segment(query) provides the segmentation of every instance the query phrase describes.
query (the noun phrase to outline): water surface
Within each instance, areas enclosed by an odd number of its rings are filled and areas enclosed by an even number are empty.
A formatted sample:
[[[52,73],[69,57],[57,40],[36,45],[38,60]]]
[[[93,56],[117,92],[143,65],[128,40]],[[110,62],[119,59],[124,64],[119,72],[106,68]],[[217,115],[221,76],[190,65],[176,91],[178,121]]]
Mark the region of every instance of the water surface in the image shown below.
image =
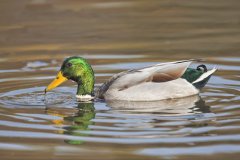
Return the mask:
[[[240,35],[240,3],[236,0],[225,1],[221,0],[205,1],[159,1],[155,0],[145,1],[102,1],[96,0],[88,2],[74,0],[68,1],[22,0],[20,1],[2,1],[0,7],[0,121],[0,154],[2,159],[73,159],[141,159],[177,159],[181,160],[192,159],[239,159],[240,153],[240,91],[240,62],[240,47],[239,43]],[[96,88],[114,74],[128,69],[139,68],[161,62],[195,58],[204,58],[206,66],[211,68],[217,65],[218,69],[200,95],[181,99],[150,102],[97,101],[93,103],[77,103],[75,99],[76,84],[70,81],[44,96],[43,91],[45,87],[55,76],[64,58],[75,55],[87,58],[92,65],[96,76]],[[200,62],[191,66],[196,67]]]

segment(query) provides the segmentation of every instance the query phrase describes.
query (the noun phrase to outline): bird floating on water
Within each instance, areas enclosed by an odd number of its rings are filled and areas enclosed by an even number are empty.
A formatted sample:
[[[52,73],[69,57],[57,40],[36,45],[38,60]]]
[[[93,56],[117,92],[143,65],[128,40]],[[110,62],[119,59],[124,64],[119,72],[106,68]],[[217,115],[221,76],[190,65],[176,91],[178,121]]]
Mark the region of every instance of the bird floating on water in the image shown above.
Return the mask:
[[[139,101],[153,101],[178,98],[185,97],[198,94],[200,91],[200,89],[204,87],[212,75],[217,70],[218,69],[214,68],[208,71],[206,65],[200,65],[195,69],[188,66],[193,62],[200,61],[196,59],[185,60],[172,62],[162,63],[138,69],[134,69],[126,71],[113,75],[109,80],[102,84],[99,88],[94,91],[94,85],[95,81],[94,72],[91,66],[85,58],[73,56],[65,59],[55,79],[49,84],[45,90],[45,93],[53,89],[69,79],[74,81],[78,84],[76,98],[77,96],[78,101],[88,101],[97,98],[108,100],[116,100]]]

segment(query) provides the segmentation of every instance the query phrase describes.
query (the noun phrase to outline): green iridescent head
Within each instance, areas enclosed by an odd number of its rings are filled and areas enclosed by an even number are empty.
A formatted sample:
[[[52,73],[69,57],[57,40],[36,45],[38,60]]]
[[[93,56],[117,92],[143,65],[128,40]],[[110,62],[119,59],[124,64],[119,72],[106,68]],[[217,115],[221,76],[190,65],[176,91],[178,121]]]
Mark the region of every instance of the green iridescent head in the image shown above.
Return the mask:
[[[69,79],[73,80],[74,81],[78,83],[77,95],[93,95],[95,79],[94,78],[94,72],[91,66],[90,65],[84,58],[80,57],[70,57],[66,59],[65,59],[57,76],[49,85],[46,89],[45,91],[48,91],[56,87],[65,81]]]

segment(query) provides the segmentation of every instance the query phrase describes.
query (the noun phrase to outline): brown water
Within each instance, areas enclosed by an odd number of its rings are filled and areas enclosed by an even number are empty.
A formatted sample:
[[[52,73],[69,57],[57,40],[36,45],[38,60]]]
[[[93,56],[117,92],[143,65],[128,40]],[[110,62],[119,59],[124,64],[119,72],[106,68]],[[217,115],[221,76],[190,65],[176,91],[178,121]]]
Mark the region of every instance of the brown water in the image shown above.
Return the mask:
[[[194,159],[239,159],[240,153],[240,62],[240,2],[236,0],[189,1],[185,0],[180,1],[176,0],[164,1],[153,0],[143,1],[104,1],[96,0],[89,2],[74,0],[27,0],[15,1],[1,0],[0,5],[0,119],[0,151],[1,159],[57,159],[114,159],[118,160],[143,159],[177,159],[181,160]],[[54,77],[63,59],[73,55],[84,56],[92,64],[96,74],[97,85],[99,85],[115,73],[128,69],[141,67],[159,62],[196,58],[204,58],[209,69],[216,65],[219,69],[211,79],[200,95],[183,99],[167,101],[134,103],[126,102],[113,102],[77,103],[74,97],[76,90],[76,84],[69,82],[44,96],[43,89]]]

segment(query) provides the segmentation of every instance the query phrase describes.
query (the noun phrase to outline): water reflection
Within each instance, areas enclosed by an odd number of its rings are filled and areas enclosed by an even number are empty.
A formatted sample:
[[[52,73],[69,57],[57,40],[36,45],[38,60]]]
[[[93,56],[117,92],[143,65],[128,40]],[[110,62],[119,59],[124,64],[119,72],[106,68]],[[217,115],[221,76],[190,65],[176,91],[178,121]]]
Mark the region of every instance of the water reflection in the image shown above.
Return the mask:
[[[93,124],[95,123],[90,121],[95,118],[95,112],[94,103],[90,103],[92,102],[88,103],[79,103],[78,105],[78,109],[79,109],[78,113],[74,116],[65,117],[64,120],[66,121],[70,121],[74,124],[63,128],[67,130],[64,133],[64,134],[78,136],[88,136],[85,134],[78,131],[89,130],[89,125],[95,125]],[[66,143],[71,144],[81,144],[85,141],[79,140],[65,140]]]
[[[74,110],[70,112],[63,109],[56,111],[60,108],[46,108],[47,114],[57,116],[62,118],[51,121],[55,126],[60,128],[59,133],[64,135],[75,136],[63,141],[69,144],[83,144],[90,137],[100,137],[102,136],[110,138],[115,138],[116,136],[120,138],[130,138],[133,136],[136,138],[143,138],[149,136],[157,138],[174,136],[183,134],[184,135],[189,134],[189,131],[181,130],[172,130],[172,126],[177,126],[181,123],[182,127],[192,125],[205,126],[213,120],[204,114],[211,112],[210,107],[205,104],[205,101],[198,96],[193,96],[180,99],[167,100],[163,101],[147,102],[114,101],[108,101],[107,105],[112,108],[110,110],[100,111],[93,106],[98,102],[78,103]],[[189,120],[193,120],[198,118],[198,122],[191,123]],[[118,128],[122,129],[122,132],[115,131]]]
[[[206,105],[204,100],[198,95],[194,95],[196,96],[193,96],[177,99],[164,100],[160,101],[143,102],[123,101],[107,101],[107,105],[116,110],[124,112],[151,112],[155,114],[159,113],[161,116],[166,115],[172,114],[177,115],[184,115],[196,113],[209,113],[210,111],[210,107]]]
[[[239,66],[240,34],[239,30],[240,0],[226,1],[161,1],[157,0],[145,1],[123,1],[119,2],[111,0],[84,1],[68,0],[55,1],[39,0],[27,1],[1,1],[0,50],[0,150],[1,159],[28,159],[41,156],[42,160],[49,159],[103,159],[128,160],[133,159],[177,159],[181,160],[192,159],[239,159],[240,149],[240,125]],[[76,104],[75,98],[76,86],[69,81],[65,85],[47,94],[46,99],[42,93],[46,85],[53,77],[64,58],[76,55],[86,57],[92,65],[96,73],[96,83],[99,85],[107,80],[112,75],[127,69],[142,67],[154,63],[180,60],[200,57],[206,59],[209,69],[218,64],[219,71],[213,77],[201,93],[203,100],[196,98],[189,98],[189,100],[175,100],[164,103],[160,102],[137,103],[133,104],[126,102],[95,102],[91,104],[95,110],[85,111],[79,107],[86,104]],[[44,111],[46,102],[49,107]]]
[[[63,130],[62,134],[78,136],[88,136],[85,134],[80,132],[80,131],[89,130],[89,125],[94,125],[94,122],[90,121],[95,118],[95,112],[94,103],[92,102],[87,102],[85,103],[78,103],[77,110],[78,111],[74,114],[70,116],[64,115],[64,113],[57,113],[52,110],[48,108],[46,109],[48,114],[49,114],[62,117],[64,118],[52,121],[55,125],[61,125]],[[73,144],[81,144],[84,142],[81,140],[65,140],[66,143]],[[70,122],[71,124],[72,125],[64,126],[63,124],[67,123]]]

